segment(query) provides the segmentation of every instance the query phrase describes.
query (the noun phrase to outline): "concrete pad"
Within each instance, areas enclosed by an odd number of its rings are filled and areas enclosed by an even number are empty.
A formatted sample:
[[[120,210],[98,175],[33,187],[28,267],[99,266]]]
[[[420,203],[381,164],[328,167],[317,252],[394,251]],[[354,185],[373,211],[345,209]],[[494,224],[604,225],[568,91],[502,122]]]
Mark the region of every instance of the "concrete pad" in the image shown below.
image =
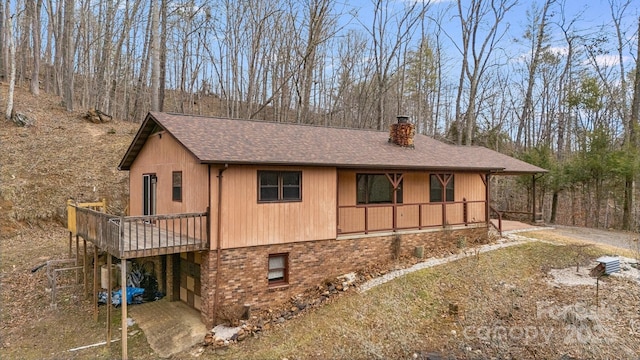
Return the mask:
[[[552,229],[552,228],[540,226],[533,225],[517,221],[507,220],[502,220],[502,230],[503,234],[515,233],[520,232],[539,230]],[[491,219],[492,224],[497,228],[498,224],[498,220],[495,219]]]
[[[202,342],[207,332],[205,325],[200,321],[200,312],[179,301],[171,302],[165,299],[128,307],[130,315],[143,331],[151,348],[154,350],[159,357],[166,358],[189,349],[193,346]]]

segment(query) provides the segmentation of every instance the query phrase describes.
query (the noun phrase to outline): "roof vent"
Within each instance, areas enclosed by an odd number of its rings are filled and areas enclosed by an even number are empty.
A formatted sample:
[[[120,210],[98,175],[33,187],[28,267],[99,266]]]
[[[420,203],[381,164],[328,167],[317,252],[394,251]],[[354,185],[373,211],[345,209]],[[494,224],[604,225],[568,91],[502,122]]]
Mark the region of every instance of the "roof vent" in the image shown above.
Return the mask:
[[[405,147],[414,148],[414,144],[415,126],[409,122],[409,117],[405,115],[397,115],[397,123],[391,124],[390,129],[389,142],[393,143],[399,146]]]

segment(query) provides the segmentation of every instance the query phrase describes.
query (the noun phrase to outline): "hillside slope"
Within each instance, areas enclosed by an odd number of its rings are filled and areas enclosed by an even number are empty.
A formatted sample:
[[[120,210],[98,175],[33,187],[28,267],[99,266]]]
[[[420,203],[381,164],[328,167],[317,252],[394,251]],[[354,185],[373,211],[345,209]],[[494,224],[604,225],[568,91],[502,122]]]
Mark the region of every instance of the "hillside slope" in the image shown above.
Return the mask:
[[[118,171],[117,166],[138,128],[138,124],[116,120],[105,124],[94,124],[82,119],[86,109],[68,113],[61,105],[59,97],[43,93],[36,98],[25,89],[16,88],[14,104],[15,111],[26,115],[35,121],[34,127],[19,127],[3,118],[0,122],[0,206],[0,234],[4,237],[10,236],[23,226],[54,220],[63,221],[65,214],[65,201],[70,198],[80,201],[94,201],[106,197],[110,213],[122,213],[127,206],[128,186],[128,172]],[[0,103],[4,114],[8,84],[4,82],[0,87]]]

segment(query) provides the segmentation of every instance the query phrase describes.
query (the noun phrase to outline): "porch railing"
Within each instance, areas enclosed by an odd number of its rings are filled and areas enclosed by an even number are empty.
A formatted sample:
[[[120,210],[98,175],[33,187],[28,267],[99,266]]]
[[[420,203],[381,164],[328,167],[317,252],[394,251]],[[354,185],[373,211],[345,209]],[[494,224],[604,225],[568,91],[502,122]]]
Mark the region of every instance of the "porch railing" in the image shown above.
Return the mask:
[[[352,205],[338,206],[338,234],[351,234],[362,233],[367,234],[371,232],[417,229],[435,228],[447,226],[486,223],[486,204],[485,200],[473,201],[462,200],[464,201],[437,203],[420,203],[386,204]]]
[[[78,235],[102,249],[119,258],[134,258],[208,249],[209,243],[207,234],[208,224],[208,216],[207,212],[164,215],[140,216],[124,216],[120,217],[84,208],[76,207],[76,226]]]

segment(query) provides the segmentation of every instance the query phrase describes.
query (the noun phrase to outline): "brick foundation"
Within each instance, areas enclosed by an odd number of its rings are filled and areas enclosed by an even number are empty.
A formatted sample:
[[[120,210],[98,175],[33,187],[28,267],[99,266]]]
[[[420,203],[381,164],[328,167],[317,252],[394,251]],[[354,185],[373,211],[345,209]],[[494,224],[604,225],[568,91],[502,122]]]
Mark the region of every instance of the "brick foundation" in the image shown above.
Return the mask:
[[[460,247],[487,242],[487,227],[476,227],[444,230],[393,234],[382,236],[355,237],[230,249],[224,249],[221,254],[221,265],[219,301],[220,308],[249,305],[254,309],[259,309],[284,302],[290,298],[333,277],[370,266],[388,263],[397,257],[411,257],[418,246],[424,246],[424,258],[458,252]],[[216,278],[216,251],[203,251],[202,256],[201,273],[202,295],[201,314],[203,322],[209,327],[214,326],[214,302]],[[268,254],[289,253],[289,285],[277,287],[269,287],[267,278],[268,268]]]

